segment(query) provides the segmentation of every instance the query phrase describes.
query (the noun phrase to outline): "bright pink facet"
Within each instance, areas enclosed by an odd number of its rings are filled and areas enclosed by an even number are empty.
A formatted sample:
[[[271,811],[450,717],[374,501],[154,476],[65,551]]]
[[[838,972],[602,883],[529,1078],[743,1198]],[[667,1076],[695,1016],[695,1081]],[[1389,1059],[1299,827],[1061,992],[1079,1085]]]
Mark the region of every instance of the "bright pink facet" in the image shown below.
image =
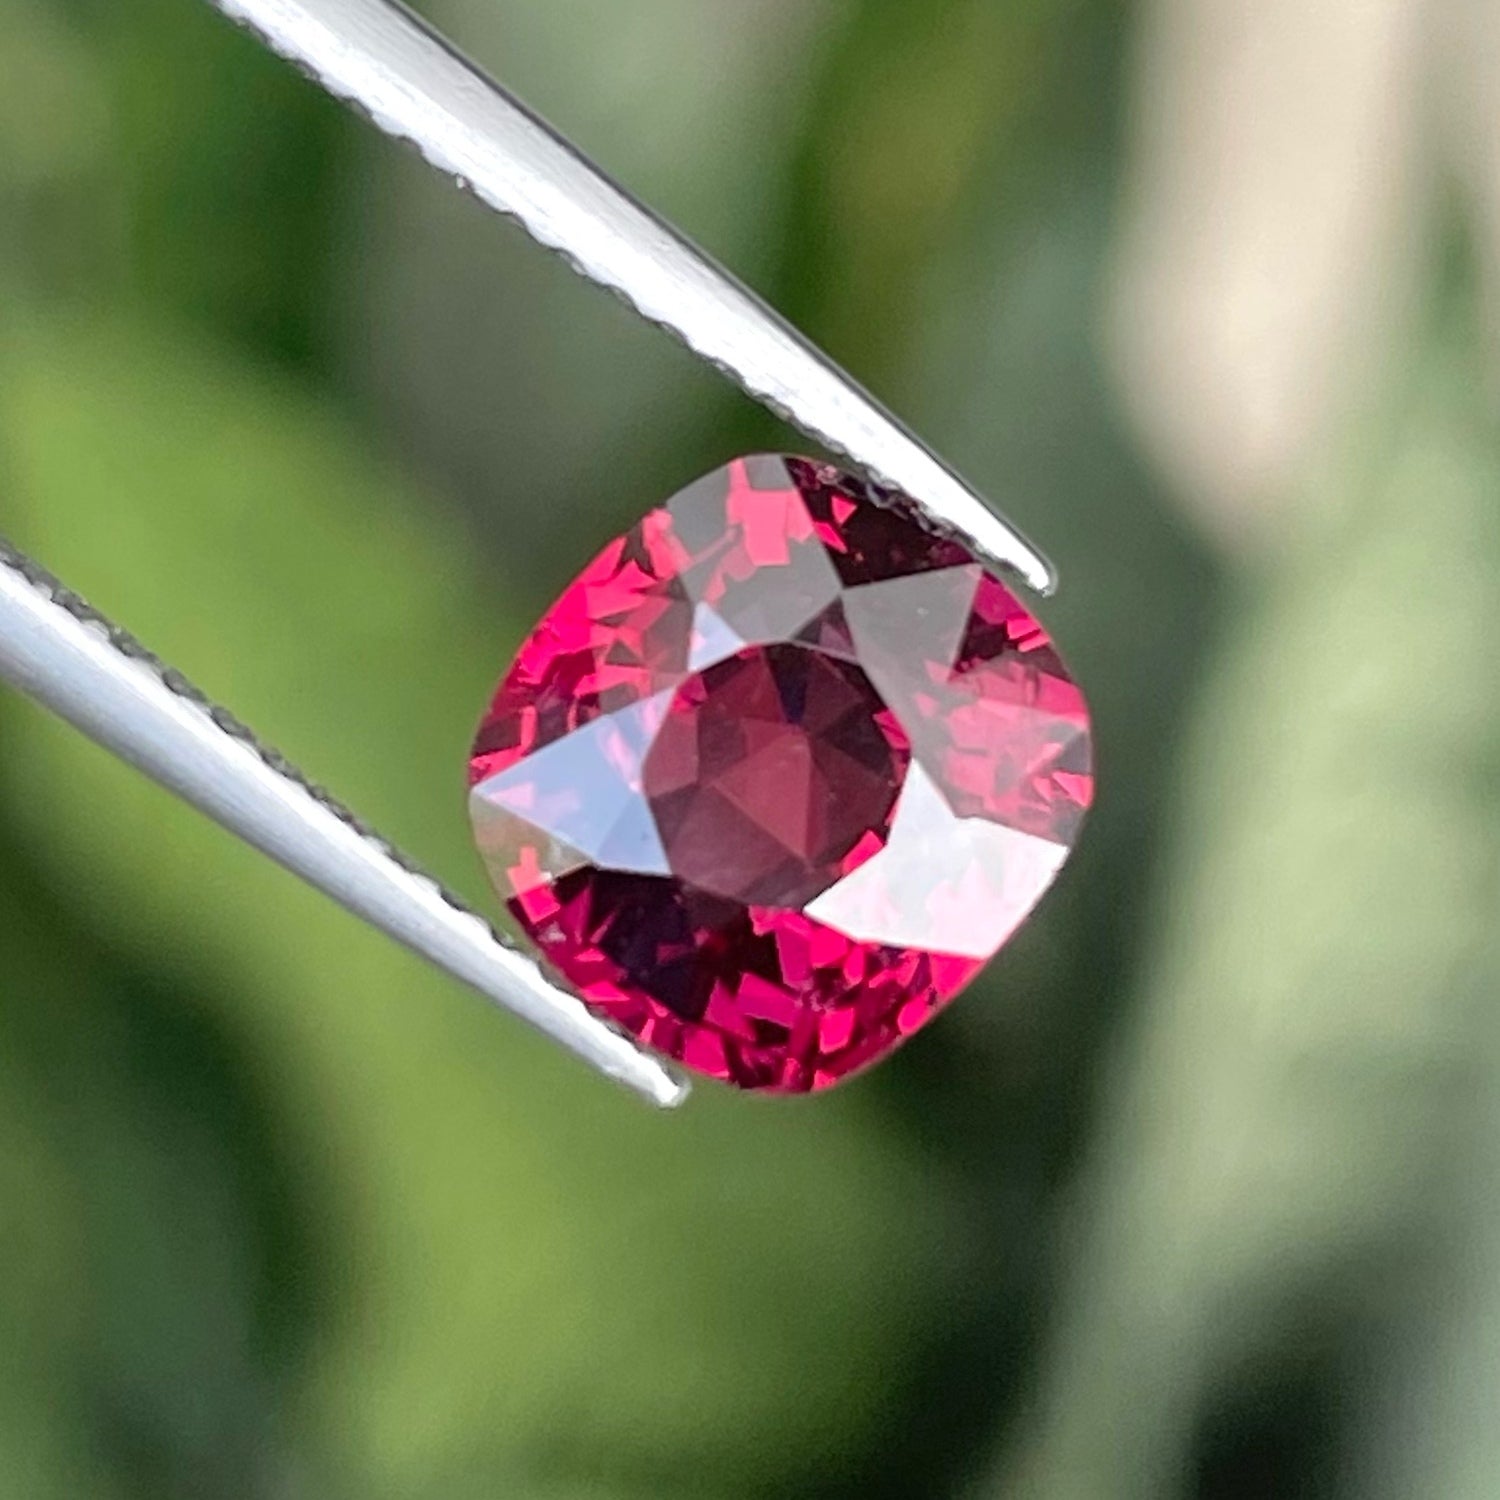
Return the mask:
[[[798,1092],[828,1086],[891,1051],[942,1008],[1009,937],[1051,882],[1076,837],[1093,790],[1087,708],[1036,619],[960,545],[929,530],[910,501],[804,459],[742,459],[694,484],[604,550],[543,619],[521,650],[482,723],[470,763],[471,812],[484,861],[514,920],[591,1007],[690,1068],[750,1088]]]

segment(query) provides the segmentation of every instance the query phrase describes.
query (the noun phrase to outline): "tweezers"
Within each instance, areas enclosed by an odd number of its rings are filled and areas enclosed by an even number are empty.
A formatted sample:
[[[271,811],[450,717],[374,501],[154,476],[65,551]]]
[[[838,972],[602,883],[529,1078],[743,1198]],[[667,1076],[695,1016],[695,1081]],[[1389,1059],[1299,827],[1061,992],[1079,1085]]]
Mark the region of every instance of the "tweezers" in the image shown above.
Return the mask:
[[[934,519],[1018,580],[1045,595],[1055,584],[1049,563],[952,471],[815,346],[678,232],[611,181],[603,171],[418,17],[393,0],[210,0],[211,4],[390,135],[414,143],[427,160],[597,284],[618,293],[641,317],[673,334],[768,408],[872,477],[919,498]],[[673,1106],[687,1097],[686,1081],[589,1010],[538,965],[255,738],[249,730],[30,560],[0,541],[0,677],[354,913],[658,1106]]]

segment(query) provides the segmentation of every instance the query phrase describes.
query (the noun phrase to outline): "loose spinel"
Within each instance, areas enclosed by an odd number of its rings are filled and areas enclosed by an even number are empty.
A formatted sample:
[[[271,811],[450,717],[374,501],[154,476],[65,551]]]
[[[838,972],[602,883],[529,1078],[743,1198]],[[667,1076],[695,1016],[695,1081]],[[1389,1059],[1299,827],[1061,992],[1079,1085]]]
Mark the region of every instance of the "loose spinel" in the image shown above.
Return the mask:
[[[1037,903],[1073,844],[1093,790],[1087,707],[1035,618],[963,546],[928,529],[913,502],[808,460],[764,457],[740,460],[693,485],[603,550],[525,642],[483,721],[470,762],[471,812],[481,852],[509,914],[591,1008],[687,1066],[744,1087],[790,1092],[824,1088],[889,1053],[956,995]]]

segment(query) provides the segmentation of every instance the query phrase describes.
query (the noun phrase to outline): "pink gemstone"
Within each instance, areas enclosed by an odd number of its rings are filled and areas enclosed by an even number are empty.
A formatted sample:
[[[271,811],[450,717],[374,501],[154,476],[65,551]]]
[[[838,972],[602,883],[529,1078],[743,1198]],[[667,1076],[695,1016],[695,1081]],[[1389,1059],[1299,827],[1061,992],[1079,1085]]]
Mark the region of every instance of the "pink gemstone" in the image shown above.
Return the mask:
[[[1093,790],[1087,706],[1037,621],[962,545],[934,534],[911,501],[805,459],[759,457],[740,460],[692,485],[602,552],[536,627],[498,690],[472,750],[470,808],[481,852],[510,915],[553,966],[597,1012],[693,1069],[745,1087],[791,1092],[825,1088],[892,1051],[954,997],[1035,906],[1074,843]]]

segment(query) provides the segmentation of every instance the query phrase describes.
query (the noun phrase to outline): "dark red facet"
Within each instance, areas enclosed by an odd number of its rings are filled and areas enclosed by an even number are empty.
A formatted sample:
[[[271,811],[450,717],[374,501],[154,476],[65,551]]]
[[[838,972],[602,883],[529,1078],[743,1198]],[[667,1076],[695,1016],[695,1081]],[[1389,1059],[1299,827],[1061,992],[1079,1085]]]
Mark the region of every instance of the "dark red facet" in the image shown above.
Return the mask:
[[[485,863],[513,919],[592,1008],[689,1067],[745,1087],[797,1092],[828,1086],[889,1052],[953,997],[1032,909],[1068,854],[1093,792],[1087,709],[1039,623],[964,547],[929,530],[912,502],[807,460],[762,457],[740,460],[692,485],[602,552],[539,624],[518,654],[480,729],[470,763],[471,811]]]

